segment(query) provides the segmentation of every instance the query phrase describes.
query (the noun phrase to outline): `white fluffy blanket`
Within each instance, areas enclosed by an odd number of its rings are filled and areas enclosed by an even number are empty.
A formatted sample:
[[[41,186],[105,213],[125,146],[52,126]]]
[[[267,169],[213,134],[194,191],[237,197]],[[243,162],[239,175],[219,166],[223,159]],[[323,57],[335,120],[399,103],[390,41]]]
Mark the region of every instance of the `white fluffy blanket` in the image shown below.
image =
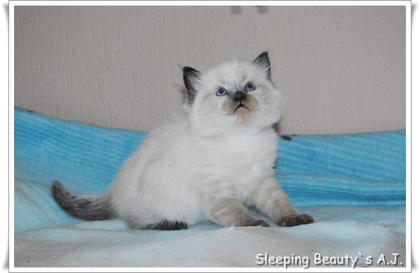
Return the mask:
[[[267,254],[273,256],[285,256],[291,260],[285,264],[292,263],[293,257],[301,256],[302,263],[296,262],[295,266],[306,267],[304,256],[308,257],[311,267],[318,266],[316,253],[328,257],[330,262],[335,262],[334,258],[347,255],[360,257],[356,266],[382,266],[380,258],[383,253],[388,261],[393,262],[392,253],[399,253],[401,262],[405,263],[405,253],[404,206],[317,206],[300,209],[312,214],[316,220],[315,224],[286,228],[274,226],[269,228],[251,227],[221,228],[211,224],[204,224],[180,231],[169,231],[131,230],[127,228],[124,222],[117,220],[80,223],[17,233],[15,245],[15,266],[72,267],[149,267],[153,266],[168,267],[198,267],[205,266],[230,267],[257,266],[264,258],[257,259],[258,254]],[[366,265],[366,256],[374,258],[372,265]],[[273,265],[284,267],[284,264]],[[347,266],[352,266],[351,260]]]

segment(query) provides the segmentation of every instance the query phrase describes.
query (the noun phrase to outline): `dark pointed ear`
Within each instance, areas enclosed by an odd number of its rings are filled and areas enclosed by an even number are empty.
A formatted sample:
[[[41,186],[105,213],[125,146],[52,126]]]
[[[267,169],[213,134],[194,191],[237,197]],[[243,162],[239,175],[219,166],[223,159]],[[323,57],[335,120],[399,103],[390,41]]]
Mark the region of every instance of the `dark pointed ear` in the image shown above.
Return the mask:
[[[263,68],[266,72],[267,77],[271,82],[271,67],[270,60],[268,54],[268,52],[262,52],[253,62],[254,64],[259,66]]]
[[[183,68],[183,79],[187,94],[187,101],[188,103],[192,103],[194,99],[197,92],[197,86],[199,82],[200,78],[200,72],[197,70],[191,67],[186,66],[184,67]]]

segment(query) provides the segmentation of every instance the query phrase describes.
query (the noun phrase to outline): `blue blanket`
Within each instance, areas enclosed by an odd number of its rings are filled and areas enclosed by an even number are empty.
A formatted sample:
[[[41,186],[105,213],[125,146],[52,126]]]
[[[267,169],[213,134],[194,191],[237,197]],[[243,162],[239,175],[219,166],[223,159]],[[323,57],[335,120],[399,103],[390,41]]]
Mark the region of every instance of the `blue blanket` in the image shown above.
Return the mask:
[[[118,220],[83,222],[64,213],[53,200],[50,193],[51,180],[59,179],[72,191],[85,194],[100,192],[109,185],[123,162],[147,136],[143,132],[109,129],[77,123],[58,120],[19,109],[15,109],[15,267],[52,266],[120,266],[256,266],[256,254],[265,252],[278,256],[302,255],[310,257],[316,252],[326,255],[368,255],[376,258],[383,254],[391,260],[393,253],[399,253],[402,266],[405,262],[405,131],[329,136],[294,136],[290,141],[282,139],[278,141],[279,159],[276,166],[277,178],[300,211],[310,213],[315,219],[315,223],[291,228],[278,227],[263,216],[259,216],[271,224],[271,228],[251,227],[221,228],[208,222],[185,230],[169,232],[129,229],[124,221]],[[369,266],[360,261],[356,266]]]
[[[147,133],[141,132],[102,128],[95,126],[60,120],[15,108],[15,230],[19,231],[78,222],[80,221],[66,214],[55,204],[50,195],[50,187],[52,180],[57,179],[74,192],[88,194],[102,191],[111,183],[121,165],[144,139]],[[289,195],[294,206],[333,205],[405,205],[405,130],[388,132],[326,136],[293,136],[291,140],[280,139],[278,143],[279,157],[276,167],[278,180]]]

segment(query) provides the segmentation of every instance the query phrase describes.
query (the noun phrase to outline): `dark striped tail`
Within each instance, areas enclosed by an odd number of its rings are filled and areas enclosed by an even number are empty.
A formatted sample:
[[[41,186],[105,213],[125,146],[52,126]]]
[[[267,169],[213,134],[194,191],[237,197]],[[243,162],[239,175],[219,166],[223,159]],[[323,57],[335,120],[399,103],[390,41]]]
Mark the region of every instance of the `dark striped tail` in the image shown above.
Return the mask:
[[[114,218],[114,213],[113,213],[109,203],[109,197],[105,195],[93,196],[77,196],[71,193],[58,181],[54,181],[52,185],[52,195],[55,200],[66,212],[75,217],[85,220],[103,220],[107,219]]]

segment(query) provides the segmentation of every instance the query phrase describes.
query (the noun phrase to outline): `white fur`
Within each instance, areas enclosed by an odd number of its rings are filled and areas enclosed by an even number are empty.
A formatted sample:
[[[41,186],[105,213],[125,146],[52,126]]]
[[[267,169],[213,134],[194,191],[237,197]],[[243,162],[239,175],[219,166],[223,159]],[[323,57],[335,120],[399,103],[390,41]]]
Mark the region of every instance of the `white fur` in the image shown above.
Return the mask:
[[[281,101],[280,93],[267,78],[264,69],[252,63],[230,62],[203,73],[197,87],[198,92],[192,105],[184,105],[186,111],[151,133],[145,141],[123,166],[108,192],[113,210],[122,218],[138,227],[144,227],[164,220],[181,221],[191,225],[212,217],[211,212],[220,200],[237,200],[242,203],[249,204],[262,203],[265,196],[254,196],[263,181],[274,178],[274,164],[276,157],[276,148],[277,136],[271,125],[280,119]],[[256,108],[247,118],[240,118],[234,115],[229,115],[221,109],[224,97],[218,97],[214,94],[220,86],[235,90],[250,80],[258,87],[252,94],[258,101]],[[238,224],[233,221],[218,221],[223,225]],[[285,213],[293,213],[292,209],[288,207],[287,195]]]

